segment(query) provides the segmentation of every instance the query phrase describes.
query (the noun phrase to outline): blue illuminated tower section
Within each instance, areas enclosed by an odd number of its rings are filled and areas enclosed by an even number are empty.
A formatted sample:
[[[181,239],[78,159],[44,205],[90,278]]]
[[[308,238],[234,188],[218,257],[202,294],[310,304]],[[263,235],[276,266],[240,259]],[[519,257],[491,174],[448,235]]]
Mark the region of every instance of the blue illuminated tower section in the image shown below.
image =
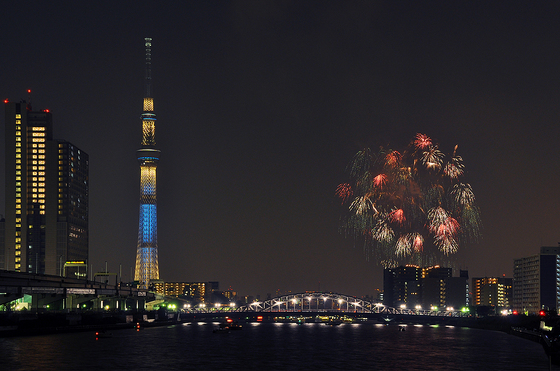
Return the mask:
[[[157,232],[157,204],[156,181],[156,171],[160,153],[155,147],[155,126],[156,118],[151,90],[151,38],[145,38],[146,58],[146,93],[143,104],[142,123],[142,148],[137,151],[137,156],[140,166],[140,202],[138,239],[135,272],[135,280],[140,288],[149,288],[150,281],[159,279]]]

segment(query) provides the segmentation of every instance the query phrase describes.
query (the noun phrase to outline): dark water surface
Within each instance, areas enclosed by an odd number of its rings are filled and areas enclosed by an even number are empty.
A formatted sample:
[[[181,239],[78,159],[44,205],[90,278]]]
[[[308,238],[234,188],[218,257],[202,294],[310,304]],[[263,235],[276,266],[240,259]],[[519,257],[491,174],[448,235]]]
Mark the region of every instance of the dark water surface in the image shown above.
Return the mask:
[[[112,337],[96,340],[94,332],[27,337],[0,338],[0,369],[5,370],[232,370],[440,370],[549,370],[548,360],[540,344],[500,332],[456,327],[407,326],[406,331],[400,331],[396,325],[385,326],[367,323],[332,326],[316,323],[299,325],[290,323],[246,323],[242,330],[224,334],[216,334],[212,331],[218,324],[190,323],[168,327],[147,328],[139,331],[130,329],[114,331]]]

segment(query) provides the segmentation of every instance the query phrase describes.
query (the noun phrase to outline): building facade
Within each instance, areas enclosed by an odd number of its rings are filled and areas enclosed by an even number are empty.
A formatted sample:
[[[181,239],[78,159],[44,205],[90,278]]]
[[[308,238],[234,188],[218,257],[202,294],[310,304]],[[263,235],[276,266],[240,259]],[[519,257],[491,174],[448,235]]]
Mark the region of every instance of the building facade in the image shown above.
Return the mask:
[[[31,106],[24,101],[17,103],[5,101],[5,192],[6,202],[5,219],[0,223],[3,234],[0,256],[0,269],[40,274],[76,276],[77,271],[63,269],[67,262],[82,262],[87,265],[88,256],[89,168],[89,159],[87,154],[67,141],[53,139],[52,115],[48,110],[32,111]],[[85,269],[81,269],[84,277]]]
[[[468,305],[469,298],[468,279],[468,271],[461,271],[459,277],[452,277],[452,269],[438,266],[427,267],[421,268],[417,266],[408,265],[394,268],[386,268],[384,271],[384,294],[383,303],[388,306],[397,308],[403,306],[412,309],[420,306],[424,309],[453,307],[454,308],[461,308]]]
[[[383,285],[384,291],[383,304],[392,307],[400,307],[401,305],[414,306],[420,304],[420,280],[422,271],[421,271],[420,267],[411,265],[392,268],[385,268]]]
[[[157,293],[161,295],[187,298],[204,304],[212,293],[219,290],[219,283],[215,281],[211,282],[170,282],[156,281],[153,285]]]
[[[426,308],[435,307],[445,307],[447,298],[446,281],[448,278],[452,277],[452,269],[437,266],[433,267],[427,267],[422,269],[421,284],[421,300],[419,304]]]
[[[472,279],[473,299],[473,306],[489,306],[507,309],[511,309],[513,296],[513,279],[504,277],[481,277]]]
[[[542,309],[551,309],[558,310],[560,301],[560,247],[541,247],[539,254],[514,260],[513,295],[513,309],[519,313],[536,314]]]

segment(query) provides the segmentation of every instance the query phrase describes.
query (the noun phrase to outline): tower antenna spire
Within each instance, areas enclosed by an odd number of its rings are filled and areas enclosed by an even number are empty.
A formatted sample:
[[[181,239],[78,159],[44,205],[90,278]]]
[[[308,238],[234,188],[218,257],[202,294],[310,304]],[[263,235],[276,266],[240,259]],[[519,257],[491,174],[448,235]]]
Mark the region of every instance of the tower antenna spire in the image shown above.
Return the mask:
[[[151,54],[152,38],[145,38],[146,68],[146,79],[145,83],[146,93],[145,97],[151,97],[151,85],[152,81],[151,72]]]
[[[31,102],[32,104],[31,99],[31,89],[28,89],[27,91],[28,95],[27,108],[28,111],[31,111],[32,109]]]

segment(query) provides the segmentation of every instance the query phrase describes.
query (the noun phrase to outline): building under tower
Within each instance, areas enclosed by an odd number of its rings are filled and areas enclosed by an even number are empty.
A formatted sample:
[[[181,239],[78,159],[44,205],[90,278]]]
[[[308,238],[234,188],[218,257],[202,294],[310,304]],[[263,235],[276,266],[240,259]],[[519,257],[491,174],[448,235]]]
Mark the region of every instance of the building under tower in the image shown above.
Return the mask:
[[[154,103],[151,91],[151,38],[145,38],[146,62],[146,90],[143,102],[142,125],[142,138],[141,147],[137,152],[137,156],[140,166],[140,199],[139,220],[138,239],[135,270],[135,280],[140,288],[148,288],[151,282],[159,279],[157,232],[157,204],[156,181],[156,172],[160,154],[159,150],[155,149],[155,130],[156,116],[154,112]]]
[[[88,154],[67,141],[53,139],[52,115],[49,110],[33,111],[30,104],[24,101],[16,103],[5,100],[5,193],[6,203],[5,218],[0,223],[0,229],[3,235],[0,239],[0,269],[38,274],[63,275],[76,278],[85,277],[88,257],[88,230],[89,166]]]

